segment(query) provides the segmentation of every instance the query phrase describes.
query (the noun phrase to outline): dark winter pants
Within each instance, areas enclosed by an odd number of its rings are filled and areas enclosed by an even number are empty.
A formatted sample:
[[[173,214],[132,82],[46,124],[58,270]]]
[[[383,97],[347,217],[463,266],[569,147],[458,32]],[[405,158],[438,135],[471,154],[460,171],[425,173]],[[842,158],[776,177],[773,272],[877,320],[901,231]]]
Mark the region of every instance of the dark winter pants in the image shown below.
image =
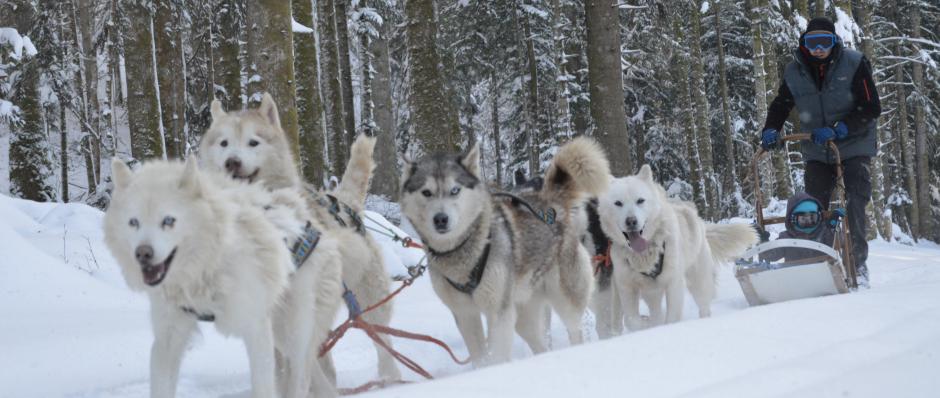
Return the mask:
[[[855,262],[859,266],[865,265],[868,255],[866,207],[871,198],[872,190],[869,157],[854,157],[843,161],[844,182],[846,187],[847,213],[847,220],[851,237]],[[835,186],[836,170],[834,165],[816,161],[807,161],[805,171],[805,191],[819,200],[828,211],[829,205],[829,199]]]

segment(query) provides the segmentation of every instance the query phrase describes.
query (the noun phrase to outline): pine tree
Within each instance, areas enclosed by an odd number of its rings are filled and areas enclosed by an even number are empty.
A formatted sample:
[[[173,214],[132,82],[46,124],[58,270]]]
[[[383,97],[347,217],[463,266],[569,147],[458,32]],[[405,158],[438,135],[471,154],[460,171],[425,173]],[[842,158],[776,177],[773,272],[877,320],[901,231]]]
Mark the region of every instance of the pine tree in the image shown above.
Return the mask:
[[[19,115],[9,123],[10,128],[9,167],[10,193],[19,198],[37,201],[51,201],[55,199],[54,189],[45,182],[51,173],[51,167],[46,156],[48,145],[43,129],[42,108],[39,102],[39,82],[41,71],[37,54],[28,54],[25,50],[16,65],[16,73],[11,85],[10,100],[19,110]],[[32,4],[20,4],[12,13],[13,25],[18,32],[37,41],[39,47],[43,47],[42,41],[50,38],[38,36],[41,27],[33,22],[36,11]]]

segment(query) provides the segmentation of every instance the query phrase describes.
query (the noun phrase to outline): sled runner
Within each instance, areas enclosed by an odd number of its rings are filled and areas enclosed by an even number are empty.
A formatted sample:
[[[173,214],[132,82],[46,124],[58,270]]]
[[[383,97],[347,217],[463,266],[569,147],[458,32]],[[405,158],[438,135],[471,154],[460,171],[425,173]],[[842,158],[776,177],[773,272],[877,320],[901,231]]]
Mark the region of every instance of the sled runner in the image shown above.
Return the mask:
[[[845,293],[857,287],[855,266],[851,253],[851,242],[846,223],[840,222],[835,226],[833,247],[809,240],[795,239],[782,239],[766,242],[766,225],[786,223],[786,217],[764,217],[763,211],[764,205],[760,185],[759,163],[766,151],[760,148],[750,163],[755,195],[756,225],[762,237],[762,243],[745,252],[742,258],[736,262],[735,273],[749,304],[753,306],[790,300]],[[776,249],[794,249],[810,251],[817,255],[800,261],[782,262],[772,262],[761,259],[761,254]],[[845,189],[842,177],[842,166],[837,146],[831,140],[828,144],[836,159],[836,186],[833,193],[838,207],[845,208]],[[781,142],[805,140],[810,138],[810,134],[794,134],[781,138]],[[833,212],[823,212],[823,219],[830,219]]]

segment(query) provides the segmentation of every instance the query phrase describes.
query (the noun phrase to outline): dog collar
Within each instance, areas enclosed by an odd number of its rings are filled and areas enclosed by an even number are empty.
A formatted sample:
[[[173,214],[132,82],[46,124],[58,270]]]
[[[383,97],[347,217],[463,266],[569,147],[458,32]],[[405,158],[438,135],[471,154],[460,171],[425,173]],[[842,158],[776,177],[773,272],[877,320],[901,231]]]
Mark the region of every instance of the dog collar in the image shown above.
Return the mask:
[[[449,250],[443,251],[438,251],[434,249],[428,243],[424,244],[428,251],[432,256],[439,257],[445,256],[453,253],[461,249],[471,240],[473,236],[478,230],[482,224],[483,215],[482,214],[474,221],[472,229],[466,233],[467,238],[455,247]],[[428,241],[422,235],[422,239],[426,242]]]

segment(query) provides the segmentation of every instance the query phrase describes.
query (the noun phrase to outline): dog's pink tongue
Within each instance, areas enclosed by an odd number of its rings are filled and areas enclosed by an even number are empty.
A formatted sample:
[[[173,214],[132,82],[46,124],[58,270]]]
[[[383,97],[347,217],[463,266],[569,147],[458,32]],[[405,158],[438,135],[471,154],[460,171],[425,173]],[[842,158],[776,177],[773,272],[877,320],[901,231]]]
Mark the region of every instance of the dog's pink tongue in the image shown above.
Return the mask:
[[[633,232],[628,235],[629,241],[629,245],[633,250],[637,252],[641,252],[645,251],[648,247],[648,241],[642,237],[640,233]]]

